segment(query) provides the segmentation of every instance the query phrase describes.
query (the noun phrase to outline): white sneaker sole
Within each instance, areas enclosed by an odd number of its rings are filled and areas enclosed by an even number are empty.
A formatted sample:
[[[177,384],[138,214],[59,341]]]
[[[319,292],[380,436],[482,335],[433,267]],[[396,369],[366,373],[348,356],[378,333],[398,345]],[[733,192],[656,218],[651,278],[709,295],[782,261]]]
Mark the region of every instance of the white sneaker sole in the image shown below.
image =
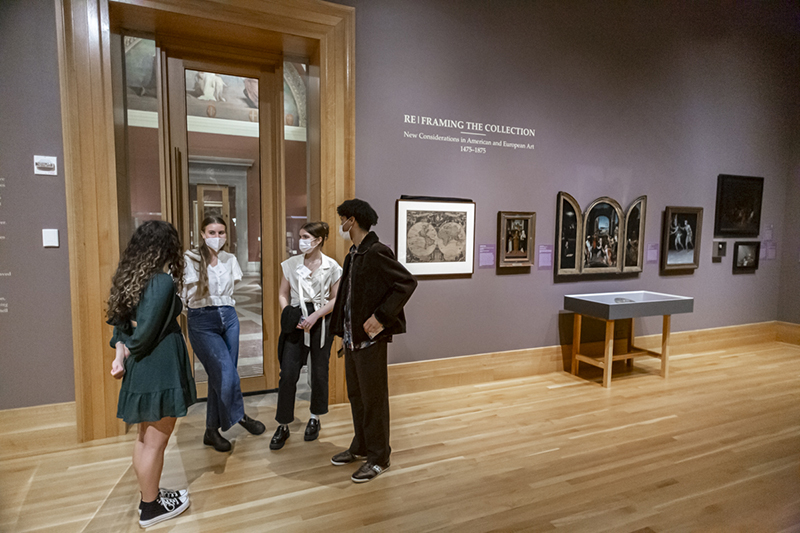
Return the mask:
[[[155,517],[149,520],[139,520],[139,524],[142,528],[146,528],[161,522],[178,516],[184,512],[190,505],[190,500],[187,499],[178,507],[171,511]]]

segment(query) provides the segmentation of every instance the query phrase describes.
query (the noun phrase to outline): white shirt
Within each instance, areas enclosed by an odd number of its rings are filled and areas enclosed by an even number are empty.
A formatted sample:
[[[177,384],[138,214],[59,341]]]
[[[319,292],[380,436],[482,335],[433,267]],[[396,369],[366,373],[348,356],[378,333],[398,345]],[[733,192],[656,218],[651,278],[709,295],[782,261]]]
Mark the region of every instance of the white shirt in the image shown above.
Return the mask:
[[[304,254],[293,256],[281,263],[283,274],[291,286],[291,300],[290,305],[294,307],[300,306],[300,301],[313,303],[315,312],[321,308],[330,301],[332,286],[341,278],[342,269],[337,262],[324,254],[321,254],[321,264],[313,273],[304,264]],[[310,334],[305,331],[304,338],[305,345],[310,346]],[[321,342],[324,346],[325,334],[325,324],[323,320]],[[307,317],[308,313],[305,305],[301,306],[302,316]]]
[[[219,252],[217,265],[213,267],[209,265],[207,269],[208,277],[208,293],[201,297],[198,293],[199,285],[199,275],[200,255],[190,249],[184,255],[186,265],[184,271],[184,285],[181,297],[185,306],[192,308],[199,308],[211,306],[235,306],[233,295],[235,283],[241,280],[243,276],[241,269],[235,256],[224,251]]]

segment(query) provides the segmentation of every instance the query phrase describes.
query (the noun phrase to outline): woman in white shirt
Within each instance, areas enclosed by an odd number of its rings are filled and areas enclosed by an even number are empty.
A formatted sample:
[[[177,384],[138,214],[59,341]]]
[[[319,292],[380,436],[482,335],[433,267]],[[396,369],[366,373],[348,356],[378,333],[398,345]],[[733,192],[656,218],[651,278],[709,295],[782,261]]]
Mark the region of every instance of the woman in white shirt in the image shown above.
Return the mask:
[[[264,424],[245,415],[237,368],[239,348],[239,322],[233,297],[234,284],[242,279],[242,272],[235,256],[222,250],[227,238],[227,226],[220,216],[208,216],[203,221],[200,230],[203,241],[198,249],[184,252],[185,264],[182,298],[187,308],[189,338],[195,354],[203,365],[208,375],[208,393],[206,427],[203,442],[221,452],[231,451],[231,443],[218,432],[228,430],[237,422],[252,434],[258,435],[266,431]]]
[[[320,251],[328,236],[329,228],[326,222],[312,222],[304,225],[299,232],[299,247],[302,255],[294,256],[281,263],[283,277],[279,290],[279,302],[282,314],[282,333],[279,345],[280,376],[276,418],[279,425],[270,443],[270,449],[275,450],[282,448],[290,433],[288,426],[294,419],[294,408],[296,388],[302,366],[311,353],[311,390],[310,418],[305,430],[304,441],[313,441],[318,437],[321,426],[319,416],[328,412],[328,381],[329,359],[333,337],[330,333],[330,313],[334,304],[342,271],[338,263]],[[291,317],[291,324],[285,325],[287,317]],[[286,333],[287,327],[297,333]]]

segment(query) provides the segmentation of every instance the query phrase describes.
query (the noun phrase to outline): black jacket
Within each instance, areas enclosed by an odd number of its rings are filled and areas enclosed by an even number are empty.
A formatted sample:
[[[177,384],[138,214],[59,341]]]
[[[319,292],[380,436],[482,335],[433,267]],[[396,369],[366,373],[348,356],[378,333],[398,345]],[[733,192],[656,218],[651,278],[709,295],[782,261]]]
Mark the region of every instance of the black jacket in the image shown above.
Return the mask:
[[[375,339],[389,341],[392,335],[406,333],[406,324],[403,308],[417,286],[417,280],[396,259],[391,249],[379,242],[377,235],[373,232],[369,232],[359,245],[354,256],[350,254],[345,258],[341,280],[331,319],[331,332],[335,335],[343,337],[344,331],[344,304],[351,292],[351,314],[353,343],[357,345],[370,339],[362,327],[372,314],[385,328]],[[348,283],[352,269],[353,288]]]

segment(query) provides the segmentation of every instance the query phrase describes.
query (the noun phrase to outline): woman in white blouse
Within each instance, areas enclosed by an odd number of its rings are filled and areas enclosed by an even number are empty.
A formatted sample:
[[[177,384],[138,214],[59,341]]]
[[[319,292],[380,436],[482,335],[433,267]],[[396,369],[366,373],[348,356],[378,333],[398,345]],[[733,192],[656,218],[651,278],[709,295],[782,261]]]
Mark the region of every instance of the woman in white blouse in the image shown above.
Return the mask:
[[[214,447],[217,451],[226,452],[231,450],[231,443],[220,434],[238,423],[251,433],[257,435],[266,431],[264,424],[245,415],[237,368],[239,348],[239,321],[234,306],[233,292],[235,283],[242,279],[242,271],[235,256],[222,250],[227,238],[227,225],[220,216],[208,216],[203,221],[200,231],[203,241],[198,249],[186,251],[184,257],[186,262],[182,299],[187,308],[189,337],[194,353],[203,365],[208,375],[208,393],[206,426],[204,444]]]
[[[302,366],[310,354],[311,391],[310,418],[305,430],[304,440],[313,441],[318,437],[321,426],[319,416],[328,412],[328,381],[329,359],[332,341],[329,316],[334,304],[342,271],[338,263],[320,251],[328,236],[329,228],[326,222],[309,222],[299,230],[299,247],[302,255],[293,256],[281,264],[283,276],[279,290],[279,302],[282,314],[282,333],[279,345],[280,376],[276,418],[279,425],[270,443],[270,449],[275,450],[282,448],[290,433],[288,426],[294,419],[294,408],[296,388]],[[287,316],[291,322],[287,327]]]

